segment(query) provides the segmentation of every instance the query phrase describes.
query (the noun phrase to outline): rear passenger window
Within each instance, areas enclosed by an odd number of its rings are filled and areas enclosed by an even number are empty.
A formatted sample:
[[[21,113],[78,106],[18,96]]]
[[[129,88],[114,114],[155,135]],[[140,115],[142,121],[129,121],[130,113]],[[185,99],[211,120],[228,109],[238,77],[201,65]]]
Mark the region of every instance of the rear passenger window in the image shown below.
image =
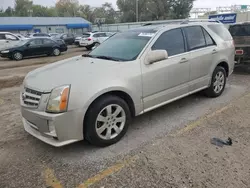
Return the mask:
[[[206,46],[206,43],[202,29],[200,26],[191,26],[193,27],[188,27],[184,28],[184,30],[186,34],[188,44],[189,48],[189,50],[193,50],[201,48]]]
[[[169,31],[168,31],[164,33],[159,37],[155,43],[152,48],[152,50],[165,50],[167,51],[169,56],[177,55],[185,52],[185,47],[183,35],[181,29],[174,29]]]
[[[230,33],[226,27],[224,25],[220,24],[214,24],[212,25],[208,25],[209,28],[214,32],[221,38],[226,41],[231,41],[232,39],[232,37]]]
[[[215,45],[215,42],[214,41],[205,29],[202,29],[205,37],[206,45],[209,46]]]

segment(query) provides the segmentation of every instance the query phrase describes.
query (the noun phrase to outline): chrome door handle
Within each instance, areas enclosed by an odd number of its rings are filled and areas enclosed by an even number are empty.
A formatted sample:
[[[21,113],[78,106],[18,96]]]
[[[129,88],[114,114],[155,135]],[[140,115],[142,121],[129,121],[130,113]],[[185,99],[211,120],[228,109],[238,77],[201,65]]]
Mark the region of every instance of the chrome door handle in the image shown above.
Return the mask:
[[[212,54],[214,54],[218,53],[216,49],[215,48],[212,52]]]
[[[182,58],[179,63],[185,63],[189,61],[185,58]]]

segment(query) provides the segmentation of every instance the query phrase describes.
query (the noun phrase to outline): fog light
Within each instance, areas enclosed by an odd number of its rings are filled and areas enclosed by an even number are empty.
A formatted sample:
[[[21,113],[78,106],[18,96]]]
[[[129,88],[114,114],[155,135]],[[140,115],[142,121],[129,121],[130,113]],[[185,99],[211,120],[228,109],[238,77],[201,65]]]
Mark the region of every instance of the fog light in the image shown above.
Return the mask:
[[[47,123],[48,123],[49,130],[49,134],[54,137],[58,136],[56,134],[56,132],[55,127],[52,121],[48,121]]]

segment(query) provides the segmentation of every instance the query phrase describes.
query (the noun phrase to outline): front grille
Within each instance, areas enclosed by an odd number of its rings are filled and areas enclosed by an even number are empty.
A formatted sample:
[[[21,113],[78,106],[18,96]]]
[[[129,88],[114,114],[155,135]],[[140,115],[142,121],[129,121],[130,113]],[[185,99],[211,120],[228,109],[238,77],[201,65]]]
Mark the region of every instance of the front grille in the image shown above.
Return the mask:
[[[36,108],[38,107],[42,94],[43,93],[27,88],[25,88],[25,92],[22,94],[22,98],[25,105],[29,107]]]

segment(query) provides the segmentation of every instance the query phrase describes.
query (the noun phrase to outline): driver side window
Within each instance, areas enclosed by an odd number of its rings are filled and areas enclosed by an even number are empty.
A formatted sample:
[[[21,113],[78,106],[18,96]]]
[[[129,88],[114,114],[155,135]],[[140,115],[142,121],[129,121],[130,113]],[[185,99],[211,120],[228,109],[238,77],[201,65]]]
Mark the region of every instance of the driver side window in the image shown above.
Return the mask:
[[[7,40],[11,40],[15,41],[16,40],[20,40],[18,38],[13,35],[9,34],[6,34],[5,37]]]
[[[185,46],[183,34],[181,29],[174,29],[165,32],[160,36],[152,47],[152,50],[165,50],[168,52],[168,56],[172,56],[180,54],[185,52]]]

